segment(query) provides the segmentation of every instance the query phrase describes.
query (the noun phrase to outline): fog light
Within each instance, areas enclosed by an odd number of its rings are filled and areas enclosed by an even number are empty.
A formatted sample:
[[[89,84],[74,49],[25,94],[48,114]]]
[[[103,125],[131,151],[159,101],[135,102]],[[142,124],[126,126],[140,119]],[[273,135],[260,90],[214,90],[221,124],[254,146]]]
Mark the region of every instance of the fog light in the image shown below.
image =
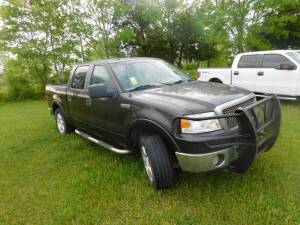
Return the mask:
[[[225,158],[223,154],[218,154],[218,155],[214,157],[212,162],[213,166],[218,167],[222,166],[224,163],[225,162]]]

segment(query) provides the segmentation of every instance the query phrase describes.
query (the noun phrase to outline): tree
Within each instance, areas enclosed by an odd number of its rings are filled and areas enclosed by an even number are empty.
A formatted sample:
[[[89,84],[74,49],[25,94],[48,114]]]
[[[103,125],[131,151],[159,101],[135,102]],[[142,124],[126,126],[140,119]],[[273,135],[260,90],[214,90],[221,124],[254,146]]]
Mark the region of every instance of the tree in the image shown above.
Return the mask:
[[[248,38],[248,42],[249,48],[254,50],[275,49],[285,49],[292,48],[296,49],[300,48],[300,2],[288,0],[284,1],[280,1],[276,0],[271,2],[270,3],[271,12],[267,14],[265,19],[262,23],[252,27],[249,33]]]
[[[232,64],[233,46],[232,39],[229,32],[220,20],[215,17],[216,12],[216,8],[214,4],[212,4],[211,0],[200,0],[198,1],[194,1],[192,7],[196,9],[196,14],[194,18],[202,23],[201,27],[203,28],[202,32],[203,34],[201,38],[200,37],[200,42],[202,45],[197,54],[198,60],[202,61],[206,61],[208,68],[213,61],[213,66],[222,66]]]
[[[181,66],[183,60],[190,61],[208,59],[214,57],[216,54],[216,49],[214,46],[213,41],[209,41],[210,38],[205,34],[203,20],[205,19],[197,16],[198,8],[193,5],[186,4],[181,1],[175,0],[151,1],[146,1],[136,1],[135,4],[128,6],[127,17],[119,25],[120,28],[126,27],[133,31],[135,37],[127,45],[131,46],[133,50],[133,54],[139,56],[152,56],[162,58],[172,63],[176,63]]]
[[[115,56],[117,53],[118,47],[114,41],[114,37],[115,38],[118,31],[116,28],[116,24],[115,20],[119,20],[119,9],[123,5],[117,0],[90,0],[82,4],[86,8],[85,13],[86,18],[85,19],[86,23],[88,24],[90,28],[89,37],[90,41],[90,45],[93,49],[93,57],[99,58],[109,58]]]
[[[65,9],[67,2],[66,0],[44,0],[40,1],[36,0],[31,1],[28,0],[24,1],[8,1],[2,6],[1,17],[4,23],[0,30],[1,50],[12,54],[18,59],[26,63],[29,68],[31,78],[39,81],[42,95],[46,85],[51,77],[55,77],[62,82],[69,73],[70,64],[77,60],[76,55],[73,50],[77,42],[73,38],[72,33],[67,25],[70,20],[69,15]]]
[[[236,53],[244,52],[247,48],[247,36],[249,31],[251,27],[258,23],[262,21],[265,17],[271,10],[269,7],[269,0],[262,1],[260,0],[215,0],[212,2],[214,10],[211,15],[213,17],[225,28],[230,35],[232,39],[233,45],[233,51],[236,55]]]
[[[161,48],[165,47],[164,42],[164,35],[162,30],[162,26],[159,23],[161,16],[161,12],[159,6],[156,1],[140,0],[141,1],[136,1],[132,4],[123,3],[125,8],[126,6],[125,17],[126,19],[120,21],[118,25],[119,29],[126,28],[133,31],[134,35],[127,45],[131,46],[133,55],[142,56],[153,56],[158,53],[155,49],[159,49],[163,50],[160,52],[165,52],[166,49],[161,49]],[[160,57],[165,58],[164,56],[160,55]]]

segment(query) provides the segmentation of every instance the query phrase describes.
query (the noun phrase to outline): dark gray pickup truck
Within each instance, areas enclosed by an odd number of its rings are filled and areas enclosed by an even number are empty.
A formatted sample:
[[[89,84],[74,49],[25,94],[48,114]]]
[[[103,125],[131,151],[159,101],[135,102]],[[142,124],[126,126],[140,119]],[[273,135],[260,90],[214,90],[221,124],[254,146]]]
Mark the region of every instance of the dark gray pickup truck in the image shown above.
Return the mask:
[[[116,153],[123,154],[134,152],[140,152],[143,160],[146,172],[152,186],[159,189],[175,186],[177,171],[198,172],[207,172],[225,168],[238,174],[244,173],[259,154],[269,150],[275,142],[279,133],[280,125],[280,105],[276,96],[271,96],[259,99],[250,91],[240,88],[219,84],[192,80],[178,69],[160,59],[146,58],[126,58],[90,62],[75,66],[67,85],[47,85],[46,92],[50,112],[55,115],[58,131],[63,134],[73,131],[85,138]]]

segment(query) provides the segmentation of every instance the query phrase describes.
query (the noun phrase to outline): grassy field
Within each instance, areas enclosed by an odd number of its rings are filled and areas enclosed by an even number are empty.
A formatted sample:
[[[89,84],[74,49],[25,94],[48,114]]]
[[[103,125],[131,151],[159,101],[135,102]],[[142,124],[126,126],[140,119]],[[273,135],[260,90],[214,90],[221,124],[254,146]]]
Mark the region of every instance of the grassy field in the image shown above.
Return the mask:
[[[65,136],[61,136],[57,133],[54,121],[48,113],[46,103],[41,101],[31,101],[18,103],[0,104],[0,224],[145,224],[176,224],[180,225],[203,224],[261,224],[300,224],[300,104],[286,103],[282,106],[283,114],[282,131],[279,140],[272,151],[261,156],[244,176],[235,176],[224,171],[216,174],[204,175],[181,174],[177,188],[165,191],[155,191],[148,184],[141,160],[137,155],[121,156],[111,153],[73,134]]]

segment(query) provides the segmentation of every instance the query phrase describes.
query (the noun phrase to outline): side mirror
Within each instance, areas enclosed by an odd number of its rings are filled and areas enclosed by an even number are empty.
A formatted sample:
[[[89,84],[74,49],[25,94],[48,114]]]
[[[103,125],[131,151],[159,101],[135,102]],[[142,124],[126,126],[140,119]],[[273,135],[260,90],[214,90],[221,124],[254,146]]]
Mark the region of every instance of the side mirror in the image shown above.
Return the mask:
[[[295,70],[296,68],[297,67],[293,64],[289,63],[281,63],[280,66],[280,70]]]
[[[115,93],[114,90],[108,90],[106,84],[93,84],[95,85],[91,85],[88,87],[89,95],[92,98],[98,98],[109,97],[113,97]]]

